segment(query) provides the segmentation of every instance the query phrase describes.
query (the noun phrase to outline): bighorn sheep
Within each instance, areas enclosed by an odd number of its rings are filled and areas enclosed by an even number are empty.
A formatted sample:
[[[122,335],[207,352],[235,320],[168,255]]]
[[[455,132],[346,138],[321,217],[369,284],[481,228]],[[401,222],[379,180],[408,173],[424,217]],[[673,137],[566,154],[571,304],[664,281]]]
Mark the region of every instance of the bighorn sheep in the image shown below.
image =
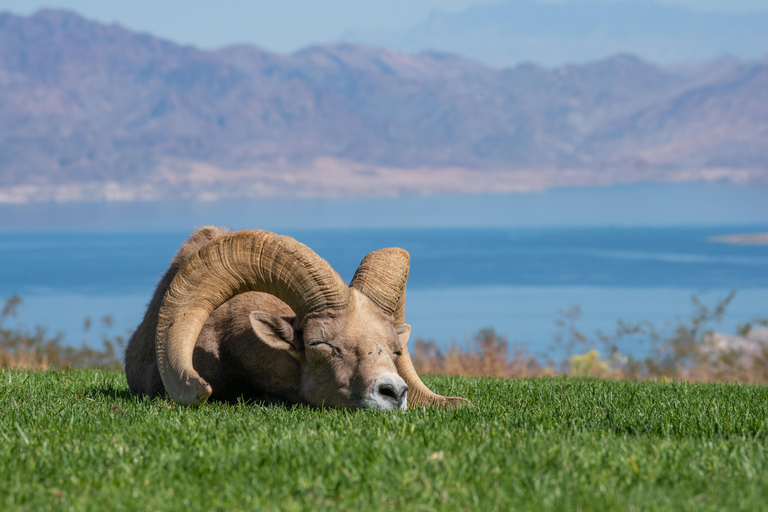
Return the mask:
[[[152,395],[167,392],[177,403],[198,406],[210,397],[227,400],[240,396],[262,400],[323,406],[393,410],[428,405],[459,406],[469,402],[461,398],[437,396],[422,383],[412,364],[406,345],[412,328],[404,322],[405,291],[410,262],[408,252],[397,247],[373,251],[363,259],[349,287],[324,259],[292,238],[258,230],[231,232],[210,226],[198,229],[181,247],[157,287],[143,320],[129,341],[125,356],[125,368],[130,391]]]

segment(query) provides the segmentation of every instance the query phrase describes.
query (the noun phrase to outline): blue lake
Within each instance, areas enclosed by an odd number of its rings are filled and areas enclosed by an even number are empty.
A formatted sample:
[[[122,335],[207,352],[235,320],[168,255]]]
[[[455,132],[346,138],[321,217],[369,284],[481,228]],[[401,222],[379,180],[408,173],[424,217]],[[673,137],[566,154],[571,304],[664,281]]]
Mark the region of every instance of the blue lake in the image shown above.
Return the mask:
[[[490,327],[537,352],[551,343],[559,310],[578,304],[584,312],[577,325],[587,332],[612,330],[619,319],[629,321],[650,320],[658,324],[690,315],[693,292],[709,304],[737,289],[737,294],[720,329],[732,332],[738,324],[759,317],[768,317],[768,247],[727,245],[708,242],[708,237],[751,231],[768,231],[768,226],[714,226],[707,227],[473,228],[351,229],[280,230],[309,245],[349,281],[364,254],[382,247],[399,246],[409,250],[412,259],[406,318],[413,326],[413,334],[443,343],[460,342],[481,328]],[[84,317],[114,316],[114,332],[123,333],[137,326],[156,282],[188,232],[170,231],[166,232],[30,232],[0,233],[0,298],[17,293],[25,300],[15,321],[26,326],[46,325],[50,332],[64,332],[68,343],[80,342]],[[635,353],[642,348],[627,346],[624,350]]]

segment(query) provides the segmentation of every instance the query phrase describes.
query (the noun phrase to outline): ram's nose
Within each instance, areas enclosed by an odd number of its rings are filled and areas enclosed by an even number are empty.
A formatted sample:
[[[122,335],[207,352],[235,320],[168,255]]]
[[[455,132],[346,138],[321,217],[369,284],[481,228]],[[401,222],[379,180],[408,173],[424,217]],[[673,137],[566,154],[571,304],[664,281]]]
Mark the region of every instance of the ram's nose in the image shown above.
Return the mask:
[[[389,410],[407,410],[407,396],[408,386],[400,376],[395,373],[386,373],[377,378],[372,388],[372,397],[374,401],[378,403],[380,409]]]

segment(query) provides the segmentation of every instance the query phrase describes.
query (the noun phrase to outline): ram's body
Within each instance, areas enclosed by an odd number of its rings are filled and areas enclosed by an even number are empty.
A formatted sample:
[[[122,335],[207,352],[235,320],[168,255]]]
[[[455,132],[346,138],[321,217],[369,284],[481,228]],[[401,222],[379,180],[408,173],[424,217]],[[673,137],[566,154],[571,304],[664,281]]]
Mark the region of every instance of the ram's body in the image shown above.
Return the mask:
[[[411,405],[462,405],[463,399],[441,397],[428,390],[416,375],[405,347],[411,329],[403,320],[408,259],[402,249],[385,249],[367,255],[349,288],[321,258],[291,239],[258,231],[233,233],[209,226],[196,231],[182,246],[156,289],[143,320],[129,342],[124,363],[130,390],[150,395],[168,393],[180,403],[194,405],[211,398],[232,399],[240,396],[260,400],[333,406],[405,409],[406,401]],[[251,252],[230,248],[247,242]],[[219,279],[232,281],[220,286]],[[294,275],[305,273],[304,281]],[[276,256],[265,256],[270,249]]]
[[[223,400],[234,400],[240,397],[262,401],[281,401],[289,403],[301,402],[299,393],[300,369],[299,362],[284,351],[277,350],[263,343],[255,335],[248,320],[251,311],[262,311],[279,316],[292,323],[296,315],[285,303],[267,293],[247,292],[234,297],[215,310],[206,322],[194,347],[193,365],[202,378],[210,384],[213,390],[212,399]],[[142,373],[140,384],[131,386],[133,390],[154,396],[165,392],[154,355],[154,337],[151,341],[151,356],[153,360]]]

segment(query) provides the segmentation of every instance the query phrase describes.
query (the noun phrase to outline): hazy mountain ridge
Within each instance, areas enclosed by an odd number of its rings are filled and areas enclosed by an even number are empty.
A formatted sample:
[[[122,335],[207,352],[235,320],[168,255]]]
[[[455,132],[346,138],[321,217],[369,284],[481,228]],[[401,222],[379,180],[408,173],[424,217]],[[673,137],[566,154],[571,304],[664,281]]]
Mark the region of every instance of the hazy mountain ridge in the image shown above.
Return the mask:
[[[631,53],[650,61],[665,64],[686,61],[703,60],[729,55],[750,59],[758,58],[768,52],[768,7],[763,12],[741,13],[705,12],[646,1],[629,1],[610,3],[602,1],[576,0],[565,3],[541,3],[529,0],[507,0],[494,3],[474,5],[458,12],[435,11],[421,23],[407,30],[373,33],[351,32],[344,35],[344,39],[406,52],[416,52],[427,49],[439,50],[463,55],[495,66],[507,66],[526,61],[534,61],[550,66],[605,58],[618,51]]]
[[[625,54],[583,65],[571,65],[549,70],[531,63],[500,70],[455,56],[433,52],[412,55],[351,44],[317,45],[291,55],[277,55],[248,45],[208,52],[82,19],[73,13],[48,10],[27,18],[4,14],[0,18],[0,202],[135,199],[300,196],[522,190],[568,185],[591,185],[643,181],[690,181],[716,179],[744,182],[768,182],[768,111],[767,62],[733,62],[665,69]]]

